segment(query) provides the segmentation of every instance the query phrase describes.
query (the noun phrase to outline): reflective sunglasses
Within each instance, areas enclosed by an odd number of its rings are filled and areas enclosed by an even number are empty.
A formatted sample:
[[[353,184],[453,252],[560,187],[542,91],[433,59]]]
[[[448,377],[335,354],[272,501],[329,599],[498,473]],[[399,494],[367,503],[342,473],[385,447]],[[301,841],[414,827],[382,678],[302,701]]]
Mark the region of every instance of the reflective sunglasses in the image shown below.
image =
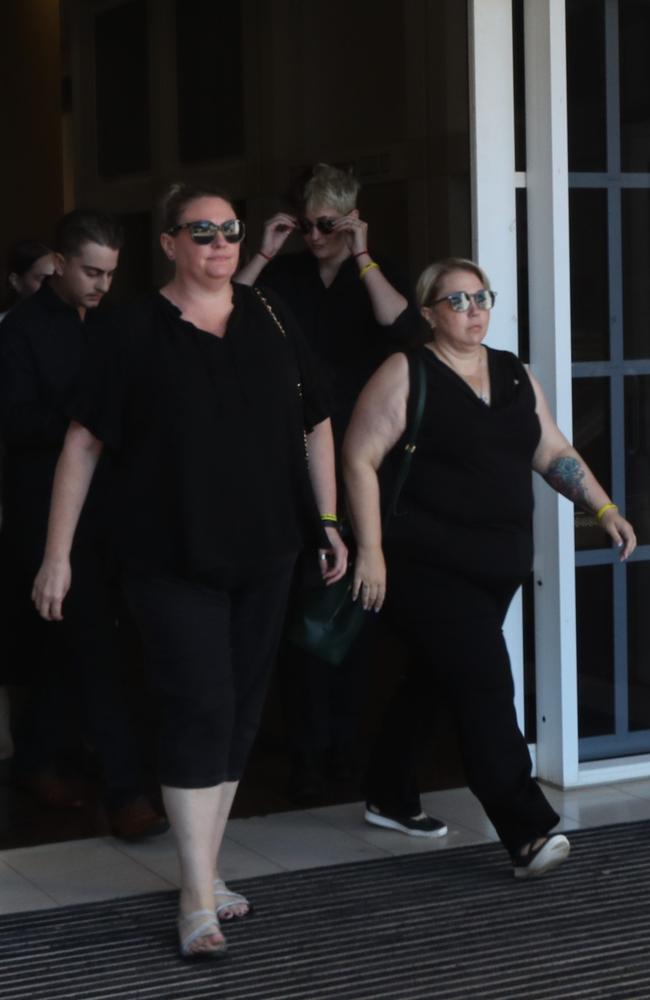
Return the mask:
[[[303,235],[309,235],[312,231],[314,227],[323,235],[328,235],[333,232],[336,220],[328,217],[320,217],[313,223],[304,217],[297,220],[297,225]]]
[[[167,230],[167,234],[174,235],[182,229],[187,229],[193,242],[200,245],[207,245],[213,242],[218,233],[222,234],[227,243],[236,244],[242,241],[245,235],[245,226],[243,221],[235,218],[228,220],[221,224],[217,224],[209,220],[198,220],[176,225]]]
[[[455,292],[434,301],[431,305],[434,306],[444,301],[449,302],[451,309],[457,312],[465,312],[469,309],[470,303],[473,300],[477,308],[484,310],[491,310],[494,305],[497,292],[487,289],[482,289],[475,293],[468,293],[464,291]]]

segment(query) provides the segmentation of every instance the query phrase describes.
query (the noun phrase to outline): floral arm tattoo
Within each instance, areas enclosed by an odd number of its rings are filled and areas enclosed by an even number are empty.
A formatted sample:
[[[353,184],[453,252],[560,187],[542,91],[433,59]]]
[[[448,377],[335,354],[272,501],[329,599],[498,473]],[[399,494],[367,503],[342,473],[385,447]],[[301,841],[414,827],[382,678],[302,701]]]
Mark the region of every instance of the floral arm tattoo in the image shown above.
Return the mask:
[[[578,459],[571,457],[561,457],[551,461],[543,477],[551,487],[577,505],[582,507],[588,511],[592,508],[588,500],[584,484],[585,473]]]

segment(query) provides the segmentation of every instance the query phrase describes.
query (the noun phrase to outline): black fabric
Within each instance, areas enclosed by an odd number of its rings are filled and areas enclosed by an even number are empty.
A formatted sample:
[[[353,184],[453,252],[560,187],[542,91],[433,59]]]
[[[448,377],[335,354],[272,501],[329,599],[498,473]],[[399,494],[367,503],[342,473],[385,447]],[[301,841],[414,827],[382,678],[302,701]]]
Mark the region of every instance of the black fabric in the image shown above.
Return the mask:
[[[519,360],[508,352],[488,349],[491,389],[491,406],[484,404],[465,382],[427,348],[419,351],[427,371],[428,395],[418,443],[401,500],[386,537],[386,549],[462,572],[470,578],[490,582],[522,581],[532,565],[532,520],[533,502],[531,462],[541,434],[532,384]]]
[[[408,281],[388,260],[376,258],[386,278],[408,300],[408,306],[392,325],[384,326],[376,322],[367,288],[353,257],[344,261],[331,285],[326,287],[321,278],[316,257],[307,250],[301,253],[279,255],[265,267],[259,279],[260,286],[273,290],[288,304],[314,354],[331,400],[331,411],[336,453],[339,457],[345,430],[359,393],[376,368],[392,353],[417,342],[422,323]],[[369,643],[362,637],[338,669],[334,670],[314,656],[291,649],[288,642],[283,648],[281,667],[282,687],[289,745],[296,751],[319,751],[330,746],[354,745],[366,689]],[[344,509],[343,487],[339,480],[339,508]]]
[[[138,751],[130,721],[125,690],[117,671],[117,602],[110,547],[108,543],[111,502],[111,463],[108,454],[101,458],[79,524],[72,553],[73,583],[64,605],[64,622],[48,624],[39,618],[30,600],[32,583],[43,556],[53,476],[69,421],[68,411],[77,388],[84,354],[99,333],[96,311],[88,310],[84,320],[46,284],[35,295],[13,309],[0,328],[0,416],[4,451],[2,531],[0,538],[0,602],[4,651],[2,681],[33,685],[16,739],[16,768],[26,774],[52,763],[85,739],[99,752],[109,797],[140,789],[143,783]]]
[[[420,328],[421,321],[407,281],[389,261],[377,258],[385,277],[410,303],[392,326],[382,326],[375,320],[369,295],[353,257],[344,261],[331,285],[326,288],[319,274],[317,259],[308,250],[301,253],[278,256],[265,267],[259,279],[260,286],[274,290],[290,307],[319,364],[319,369],[332,399],[332,418],[337,446],[341,446],[342,438],[358,394],[375,369],[392,353],[412,343]]]
[[[159,772],[162,783],[173,787],[194,788],[214,786],[222,782],[239,780],[258,728],[267,686],[281,632],[294,562],[293,556],[268,563],[264,573],[250,577],[229,573],[210,587],[173,577],[129,577],[125,583],[125,593],[143,641],[159,718]]]
[[[68,411],[76,391],[85,350],[95,337],[99,326],[96,312],[89,309],[83,322],[77,310],[67,304],[45,283],[37,293],[13,309],[0,326],[0,422],[4,453],[2,486],[3,534],[33,547],[39,560],[43,550],[54,471],[69,422]],[[77,540],[95,536],[105,522],[109,506],[110,463],[104,457],[97,471],[78,527]]]
[[[272,303],[287,333],[284,337],[252,289],[234,286],[234,307],[223,339],[202,331],[183,319],[178,309],[158,293],[118,312],[104,330],[83,374],[81,389],[73,408],[73,416],[111,449],[116,457],[118,482],[117,546],[128,572],[170,572],[191,579],[207,581],[231,567],[253,566],[298,550],[302,542],[301,527],[318,531],[318,521],[308,480],[303,433],[327,417],[327,407],[306,348],[291,317],[274,298]]]
[[[409,667],[418,674],[406,682],[413,706],[418,705],[421,714],[433,702],[438,685],[444,690],[455,717],[468,785],[482,804],[506,849],[511,853],[552,829],[560,820],[531,776],[532,766],[527,744],[519,729],[513,702],[514,690],[502,624],[516,587],[511,585],[478,585],[461,576],[395,557],[388,561],[388,590],[385,613],[389,623],[416,654]],[[377,746],[368,778],[368,800],[392,813],[392,804],[386,801],[382,762],[402,735],[393,728],[392,742]]]

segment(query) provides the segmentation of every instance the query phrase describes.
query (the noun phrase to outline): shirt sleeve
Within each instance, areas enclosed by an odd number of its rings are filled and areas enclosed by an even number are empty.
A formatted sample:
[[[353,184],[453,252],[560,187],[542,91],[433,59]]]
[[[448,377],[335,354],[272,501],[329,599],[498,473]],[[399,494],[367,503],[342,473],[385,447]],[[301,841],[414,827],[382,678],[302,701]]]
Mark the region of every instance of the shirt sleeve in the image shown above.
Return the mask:
[[[3,322],[0,353],[0,415],[3,437],[8,445],[38,449],[61,446],[68,424],[66,414],[49,399],[42,389],[37,360],[34,354],[29,332],[19,321],[10,316]]]
[[[126,360],[125,355],[126,331],[116,316],[101,323],[97,323],[86,350],[77,392],[70,408],[70,417],[85,427],[109,448],[116,451],[121,449],[123,438],[124,413],[126,398]]]

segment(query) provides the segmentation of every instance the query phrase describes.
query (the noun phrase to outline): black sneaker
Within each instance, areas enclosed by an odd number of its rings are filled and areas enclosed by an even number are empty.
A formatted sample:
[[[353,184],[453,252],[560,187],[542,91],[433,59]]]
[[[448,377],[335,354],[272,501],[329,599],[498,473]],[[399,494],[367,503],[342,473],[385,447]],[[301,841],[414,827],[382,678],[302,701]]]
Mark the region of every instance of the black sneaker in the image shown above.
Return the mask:
[[[555,834],[544,839],[537,848],[531,847],[525,855],[515,853],[512,857],[515,878],[526,878],[542,876],[561,864],[568,856],[570,852],[570,844],[567,838],[561,834]]]
[[[407,835],[432,838],[445,836],[448,831],[447,824],[423,813],[414,817],[393,817],[381,812],[377,807],[368,803],[364,815],[365,822],[376,826],[401,832]]]

